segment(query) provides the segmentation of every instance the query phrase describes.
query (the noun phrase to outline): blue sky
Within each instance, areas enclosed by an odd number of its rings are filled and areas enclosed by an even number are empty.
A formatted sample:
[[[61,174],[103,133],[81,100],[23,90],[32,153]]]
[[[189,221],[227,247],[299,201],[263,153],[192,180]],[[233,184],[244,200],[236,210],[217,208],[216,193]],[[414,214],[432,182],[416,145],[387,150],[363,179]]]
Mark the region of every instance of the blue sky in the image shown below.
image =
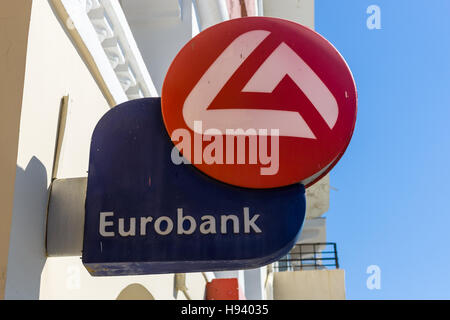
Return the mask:
[[[316,0],[316,30],[327,38],[342,54],[353,72],[358,90],[358,117],[353,139],[345,155],[331,173],[331,186],[338,190],[331,190],[330,209],[327,214],[327,241],[337,242],[341,267],[346,270],[347,299],[450,299],[450,122],[450,0],[341,0]],[[381,270],[381,290],[368,290],[366,268],[371,265],[378,265]],[[366,25],[368,6],[375,4],[381,8],[381,29],[369,30]]]

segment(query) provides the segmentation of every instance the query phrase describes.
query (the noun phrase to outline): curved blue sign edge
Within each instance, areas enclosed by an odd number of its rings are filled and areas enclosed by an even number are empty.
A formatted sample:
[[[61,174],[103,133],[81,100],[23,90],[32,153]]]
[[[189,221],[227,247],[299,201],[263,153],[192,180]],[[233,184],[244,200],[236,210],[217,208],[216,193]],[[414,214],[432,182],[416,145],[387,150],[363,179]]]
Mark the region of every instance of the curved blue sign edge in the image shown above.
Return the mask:
[[[255,268],[274,262],[288,253],[299,237],[304,220],[306,211],[305,190],[301,184],[280,188],[265,190],[255,190],[235,187],[221,183],[208,177],[190,165],[175,166],[170,160],[170,151],[173,145],[164,128],[161,115],[159,98],[146,98],[127,102],[112,109],[99,121],[93,134],[91,148],[86,206],[85,231],[83,245],[83,263],[91,274],[97,276],[150,274],[225,270]],[[281,206],[283,201],[292,202],[294,206],[287,206],[286,212],[276,213],[281,216],[279,220],[287,217],[283,224],[294,224],[294,228],[289,229],[289,236],[278,242],[277,250],[268,251],[257,257],[252,257],[248,252],[237,254],[236,259],[217,259],[217,254],[210,260],[192,255],[192,259],[184,253],[178,260],[175,255],[163,260],[157,258],[148,260],[148,256],[141,260],[138,255],[128,254],[122,255],[124,250],[112,250],[106,255],[99,255],[98,247],[103,245],[99,238],[99,229],[98,222],[99,204],[100,211],[109,210],[113,207],[118,207],[117,197],[118,193],[108,193],[106,185],[111,182],[105,176],[136,169],[136,167],[126,167],[119,171],[115,165],[100,172],[110,160],[116,160],[110,154],[99,156],[99,150],[108,145],[116,146],[120,143],[120,139],[115,139],[114,134],[119,131],[131,133],[122,142],[128,145],[132,136],[138,131],[144,131],[144,135],[140,135],[141,139],[136,140],[141,142],[149,140],[155,147],[154,152],[159,153],[158,160],[153,162],[150,166],[159,166],[158,170],[164,172],[167,177],[184,176],[186,186],[194,180],[193,186],[204,185],[204,190],[219,189],[226,193],[247,194],[251,199],[247,204],[258,203],[274,196],[273,206]],[[143,191],[139,189],[129,185],[117,187],[122,191],[129,187],[132,193]],[[129,124],[146,118],[146,123],[138,123],[131,130]],[[126,202],[134,199],[128,195],[119,206],[127,207]],[[215,199],[217,206],[231,199]],[[196,208],[195,202],[202,202],[201,198],[192,200],[194,204],[188,204]],[[120,151],[114,155],[122,154],[125,158],[129,154],[125,151]],[[174,243],[184,241],[181,235]],[[167,184],[166,179],[159,179],[161,184]],[[117,237],[114,241],[119,242],[124,240]],[[222,237],[219,241],[229,240]],[[143,241],[138,237],[136,241]],[[237,207],[244,206],[240,203]],[[117,169],[108,172],[112,168]],[[128,204],[133,207],[132,203]],[[126,213],[123,218],[127,217]]]

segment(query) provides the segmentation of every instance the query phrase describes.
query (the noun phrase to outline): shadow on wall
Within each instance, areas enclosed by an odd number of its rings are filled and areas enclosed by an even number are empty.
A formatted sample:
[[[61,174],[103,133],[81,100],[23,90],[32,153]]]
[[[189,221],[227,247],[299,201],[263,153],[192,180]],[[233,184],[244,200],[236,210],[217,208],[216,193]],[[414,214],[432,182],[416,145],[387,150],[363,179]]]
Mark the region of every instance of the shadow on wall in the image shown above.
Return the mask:
[[[47,173],[45,167],[38,158],[33,157],[28,164],[25,170],[17,165],[16,174],[14,198],[14,205],[10,238],[5,299],[39,299],[41,273],[46,260],[45,246],[46,215],[48,198]]]

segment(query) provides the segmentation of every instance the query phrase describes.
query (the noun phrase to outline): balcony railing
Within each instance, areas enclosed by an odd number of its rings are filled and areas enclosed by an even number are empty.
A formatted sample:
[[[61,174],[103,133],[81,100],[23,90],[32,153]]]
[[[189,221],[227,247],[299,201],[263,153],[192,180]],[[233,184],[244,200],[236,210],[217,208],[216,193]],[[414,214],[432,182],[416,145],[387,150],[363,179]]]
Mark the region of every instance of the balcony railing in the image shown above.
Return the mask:
[[[339,266],[336,243],[306,243],[302,244],[296,244],[287,255],[275,263],[274,264],[274,271],[278,272],[285,271],[315,270],[329,269],[330,268],[338,269]]]

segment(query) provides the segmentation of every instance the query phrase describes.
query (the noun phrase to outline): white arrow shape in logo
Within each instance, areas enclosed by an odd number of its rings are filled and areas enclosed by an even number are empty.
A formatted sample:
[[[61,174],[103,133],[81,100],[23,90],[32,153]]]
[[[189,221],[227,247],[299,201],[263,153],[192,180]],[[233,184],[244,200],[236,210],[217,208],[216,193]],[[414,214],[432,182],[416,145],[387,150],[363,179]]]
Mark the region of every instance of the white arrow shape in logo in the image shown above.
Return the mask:
[[[224,133],[228,129],[267,129],[270,133],[272,129],[279,129],[279,136],[287,136],[303,138],[317,139],[303,118],[298,112],[277,110],[251,109],[220,109],[208,110],[209,106],[231,77],[247,58],[271,32],[263,30],[256,30],[244,33],[235,39],[219,56],[211,65],[191,91],[185,101],[183,107],[183,116],[188,127],[196,133],[203,134],[203,132],[196,132],[193,121],[202,121],[203,130],[217,129]],[[262,92],[271,93],[287,74],[305,94],[332,130],[338,118],[338,108],[336,100],[328,88],[308,65],[285,43],[281,43],[263,63],[243,89],[244,92]]]

